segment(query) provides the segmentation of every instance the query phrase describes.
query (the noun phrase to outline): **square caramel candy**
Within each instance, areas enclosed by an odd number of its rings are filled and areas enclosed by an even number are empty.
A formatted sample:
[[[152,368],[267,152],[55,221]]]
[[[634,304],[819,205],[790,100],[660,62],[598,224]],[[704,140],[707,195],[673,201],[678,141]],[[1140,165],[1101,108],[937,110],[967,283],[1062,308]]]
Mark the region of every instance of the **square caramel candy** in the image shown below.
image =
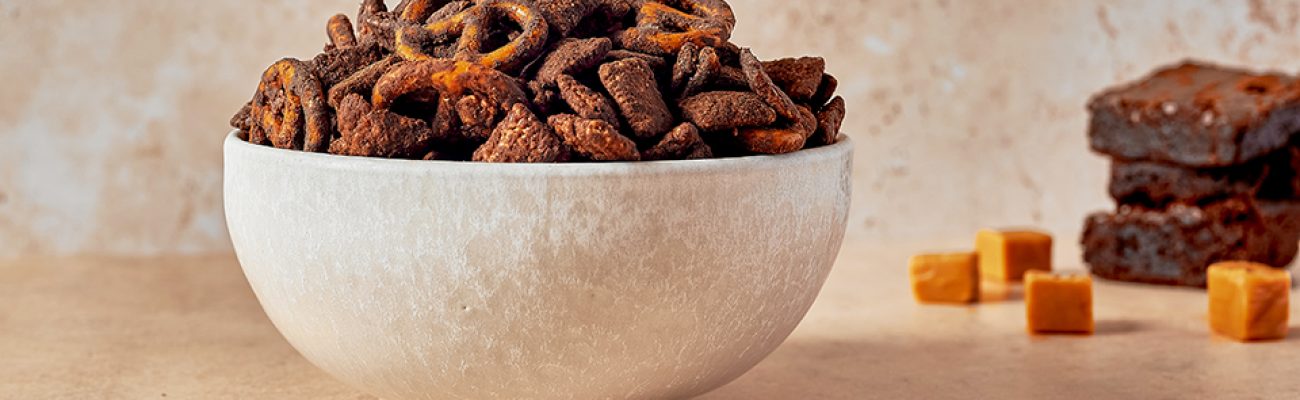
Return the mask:
[[[1042,232],[1022,230],[1000,230],[982,229],[977,233],[976,246],[981,276],[985,279],[999,281],[1020,281],[1025,273],[1030,270],[1051,271],[1052,236]]]
[[[925,303],[969,303],[977,301],[979,296],[979,277],[976,254],[972,252],[921,254],[912,257],[909,261],[909,272],[914,296],[917,301]]]
[[[1092,278],[1087,274],[1068,275],[1032,270],[1025,274],[1025,296],[1027,327],[1031,333],[1080,333],[1089,334],[1094,331],[1094,322],[1092,308]]]
[[[1220,334],[1241,341],[1277,339],[1284,338],[1288,331],[1289,298],[1291,279],[1290,273],[1286,270],[1272,268],[1266,265],[1241,261],[1217,262],[1207,269],[1207,286],[1209,302],[1209,319],[1211,329]]]

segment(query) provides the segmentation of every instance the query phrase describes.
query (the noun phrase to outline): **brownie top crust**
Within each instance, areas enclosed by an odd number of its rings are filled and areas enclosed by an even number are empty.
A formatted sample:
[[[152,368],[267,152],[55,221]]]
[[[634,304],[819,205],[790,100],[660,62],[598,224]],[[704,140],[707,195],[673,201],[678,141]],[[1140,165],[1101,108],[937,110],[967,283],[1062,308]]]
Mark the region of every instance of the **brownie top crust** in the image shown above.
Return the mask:
[[[1258,74],[1245,70],[1226,68],[1198,62],[1186,61],[1178,65],[1161,69],[1143,80],[1104,91],[1092,98],[1087,107],[1092,115],[1089,130],[1090,147],[1095,151],[1123,160],[1158,161],[1193,167],[1215,167],[1239,165],[1283,147],[1295,131],[1300,129],[1300,81],[1290,76],[1274,73]]]

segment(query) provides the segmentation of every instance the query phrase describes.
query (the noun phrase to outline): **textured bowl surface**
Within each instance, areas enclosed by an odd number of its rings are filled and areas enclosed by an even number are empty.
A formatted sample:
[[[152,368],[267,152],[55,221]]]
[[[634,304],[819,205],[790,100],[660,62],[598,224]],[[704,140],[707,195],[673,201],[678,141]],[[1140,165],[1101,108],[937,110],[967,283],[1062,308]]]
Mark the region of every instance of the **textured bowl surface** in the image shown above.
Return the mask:
[[[682,398],[701,394],[737,378],[774,350],[798,324],[816,297],[840,248],[849,207],[850,142],[778,156],[643,163],[517,165],[365,159],[287,151],[247,144],[231,135],[225,142],[225,205],[229,230],[242,267],[267,314],[287,340],[311,362],[349,384],[388,399],[525,399]]]

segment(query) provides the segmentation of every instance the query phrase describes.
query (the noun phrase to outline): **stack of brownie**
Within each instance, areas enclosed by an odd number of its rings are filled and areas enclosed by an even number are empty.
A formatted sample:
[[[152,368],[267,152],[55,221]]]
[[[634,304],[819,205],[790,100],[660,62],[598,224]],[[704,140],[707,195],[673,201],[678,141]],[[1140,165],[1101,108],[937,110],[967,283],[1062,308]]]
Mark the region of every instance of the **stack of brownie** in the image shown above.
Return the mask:
[[[1118,205],[1116,211],[1088,215],[1082,238],[1084,258],[1093,274],[1104,278],[1138,282],[1192,286],[1205,286],[1205,269],[1213,262],[1228,260],[1254,261],[1282,268],[1290,263],[1300,247],[1300,149],[1293,138],[1300,127],[1300,79],[1278,74],[1259,74],[1187,61],[1179,65],[1159,70],[1142,81],[1105,91],[1090,100],[1090,148],[1112,159],[1109,193]]]

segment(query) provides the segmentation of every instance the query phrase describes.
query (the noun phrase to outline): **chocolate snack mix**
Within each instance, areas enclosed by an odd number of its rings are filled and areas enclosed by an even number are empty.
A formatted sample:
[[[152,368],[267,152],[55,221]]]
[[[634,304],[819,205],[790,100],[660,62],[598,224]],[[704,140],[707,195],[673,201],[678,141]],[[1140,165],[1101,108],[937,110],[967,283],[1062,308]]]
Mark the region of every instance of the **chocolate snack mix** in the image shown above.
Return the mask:
[[[844,100],[834,94],[838,83],[819,56],[760,61],[752,52],[729,41],[736,21],[730,5],[724,0],[481,0],[477,1],[405,0],[390,10],[383,0],[364,0],[354,20],[343,14],[332,16],[324,25],[327,42],[322,53],[307,61],[286,58],[268,67],[252,100],[230,120],[247,142],[282,148],[354,156],[410,159],[526,163],[676,160],[786,153],[834,143],[845,114]]]
[[[1102,92],[1089,102],[1091,121],[1088,134],[1091,149],[1112,159],[1109,193],[1117,205],[1117,211],[1096,213],[1086,218],[1082,239],[1085,260],[1094,275],[1115,280],[1187,286],[1206,286],[1206,267],[1218,261],[1251,261],[1282,269],[1291,263],[1300,247],[1300,192],[1297,178],[1300,165],[1300,141],[1295,134],[1300,128],[1300,82],[1295,77],[1277,73],[1262,74],[1191,61],[1159,69],[1143,80]]]

